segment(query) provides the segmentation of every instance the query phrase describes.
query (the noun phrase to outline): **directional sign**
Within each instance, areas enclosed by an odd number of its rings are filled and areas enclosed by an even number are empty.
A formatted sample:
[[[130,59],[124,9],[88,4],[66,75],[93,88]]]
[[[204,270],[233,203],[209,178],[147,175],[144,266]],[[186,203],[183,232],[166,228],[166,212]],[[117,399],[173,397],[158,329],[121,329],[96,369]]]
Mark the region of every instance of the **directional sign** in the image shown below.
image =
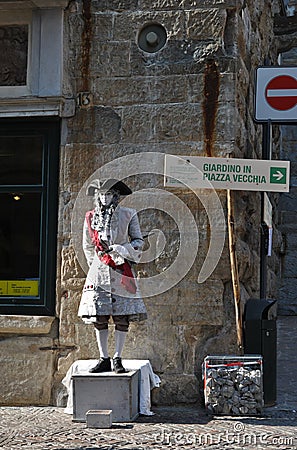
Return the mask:
[[[282,192],[289,192],[290,161],[280,161],[227,158],[217,158],[207,157],[166,155],[164,169],[164,185],[167,187],[181,187],[193,189],[221,189]]]
[[[297,67],[292,67],[279,66],[275,67],[262,67],[257,69],[256,76],[255,116],[255,120],[262,122],[268,121],[281,122],[297,121]]]

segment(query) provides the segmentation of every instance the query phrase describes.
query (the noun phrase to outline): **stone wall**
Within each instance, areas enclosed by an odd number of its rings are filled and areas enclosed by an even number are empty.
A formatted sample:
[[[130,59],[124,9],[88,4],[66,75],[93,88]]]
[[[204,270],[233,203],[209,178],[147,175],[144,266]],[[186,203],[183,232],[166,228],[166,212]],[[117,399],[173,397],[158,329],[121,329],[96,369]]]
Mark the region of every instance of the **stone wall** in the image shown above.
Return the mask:
[[[53,381],[55,362],[55,352],[53,349],[56,344],[57,330],[57,321],[52,317],[33,317],[25,316],[21,317],[11,316],[0,316],[0,325],[1,329],[0,342],[1,366],[0,370],[1,388],[1,397],[0,404],[13,405],[22,405],[26,404],[39,405],[47,405],[51,403],[51,389]]]
[[[56,390],[60,389],[59,382],[72,362],[78,359],[97,358],[98,353],[93,330],[80,322],[76,315],[84,279],[84,275],[76,259],[70,231],[71,209],[84,182],[99,167],[121,156],[147,151],[189,155],[260,157],[261,128],[253,123],[253,69],[271,53],[271,38],[272,16],[266,1],[246,2],[245,8],[242,1],[206,1],[202,6],[190,1],[174,2],[137,0],[129,2],[71,2],[65,17],[66,52],[69,56],[66,68],[66,82],[70,95],[87,92],[92,103],[85,107],[78,108],[75,117],[67,121],[67,142],[63,150],[61,187],[64,205],[60,212],[63,217],[59,238],[61,245],[62,271],[60,281],[60,298],[58,309],[60,318],[59,339],[63,345],[75,344],[76,350],[59,358],[56,376]],[[200,237],[200,247],[195,263],[187,275],[180,283],[161,295],[145,299],[149,317],[145,323],[132,326],[124,352],[124,358],[149,358],[154,369],[162,378],[162,386],[158,393],[158,402],[192,402],[198,400],[200,366],[205,354],[237,353],[235,323],[228,250],[226,245],[221,259],[212,277],[202,284],[197,284],[197,276],[207,252],[211,232],[205,211],[197,196],[187,191],[175,191],[176,195],[184,201],[197,219]],[[259,194],[237,192],[233,194],[236,212],[237,251],[243,301],[249,296],[259,295]],[[158,225],[167,238],[166,248],[159,259],[138,271],[148,276],[165,269],[175,257],[179,231],[162,214],[150,210],[141,214],[142,229],[146,232]],[[159,23],[167,30],[167,44],[159,52],[150,54],[138,49],[137,40],[139,32],[146,23]],[[154,175],[130,180],[136,190],[149,186],[162,188],[162,178]],[[226,192],[220,192],[222,207],[226,208]]]
[[[61,382],[71,364],[78,359],[98,358],[98,352],[93,329],[79,321],[77,314],[85,274],[79,262],[79,247],[75,233],[80,225],[72,217],[84,184],[94,171],[120,157],[146,153],[207,156],[261,158],[261,127],[253,122],[254,69],[268,57],[275,61],[270,3],[263,0],[209,0],[202,2],[187,0],[176,2],[169,0],[72,0],[65,12],[64,35],[64,76],[63,91],[65,98],[78,98],[75,116],[63,120],[60,174],[60,198],[58,243],[57,310],[58,323],[38,336],[3,337],[7,364],[11,364],[7,355],[25,353],[27,362],[13,379],[10,373],[10,384],[25,382],[37,368],[35,352],[39,355],[39,365],[51,368],[42,379],[43,392],[26,382],[28,395],[18,396],[22,403],[30,403],[38,404],[51,403],[62,405],[65,401],[65,392]],[[150,359],[154,370],[162,378],[162,385],[153,399],[160,403],[195,402],[200,399],[201,362],[207,354],[237,353],[234,306],[227,239],[217,267],[205,283],[197,284],[197,278],[207,253],[212,234],[204,203],[214,216],[209,193],[174,190],[172,195],[188,207],[196,221],[199,232],[199,250],[186,276],[168,290],[159,295],[145,298],[148,314],[147,322],[132,325],[124,351],[124,358]],[[251,192],[232,192],[235,210],[236,251],[238,260],[242,302],[251,296],[259,296],[259,250],[260,228],[259,193]],[[179,228],[184,231],[186,221],[178,209],[173,219],[153,205],[166,194],[160,172],[140,176],[134,175],[127,180],[135,192],[148,187],[162,189],[158,198],[148,194],[148,208],[139,214],[144,235],[154,228],[160,229],[166,238],[164,250],[156,260],[138,268],[138,274],[143,278],[162,273],[177,256],[179,247]],[[156,53],[148,53],[138,49],[138,36],[144,25],[158,23],[167,30],[167,44]],[[273,294],[278,255],[275,247],[274,259],[270,266],[270,288]],[[226,214],[226,190],[217,193]],[[16,403],[16,399],[8,396],[5,403]],[[81,214],[90,207],[86,199]],[[188,245],[190,253],[193,244],[189,235]]]
[[[280,288],[278,293],[279,309],[280,314],[288,315],[297,313],[297,300],[295,295],[297,283],[296,260],[296,205],[296,151],[297,132],[295,124],[290,125],[288,124],[281,127],[282,146],[281,155],[281,159],[288,160],[291,162],[290,167],[291,171],[290,184],[290,192],[280,196],[280,200],[278,206],[278,210],[280,227],[279,228],[282,233],[283,238],[281,269],[281,277]],[[282,54],[282,65],[292,66],[296,65],[297,55],[297,50],[295,46],[292,50]]]

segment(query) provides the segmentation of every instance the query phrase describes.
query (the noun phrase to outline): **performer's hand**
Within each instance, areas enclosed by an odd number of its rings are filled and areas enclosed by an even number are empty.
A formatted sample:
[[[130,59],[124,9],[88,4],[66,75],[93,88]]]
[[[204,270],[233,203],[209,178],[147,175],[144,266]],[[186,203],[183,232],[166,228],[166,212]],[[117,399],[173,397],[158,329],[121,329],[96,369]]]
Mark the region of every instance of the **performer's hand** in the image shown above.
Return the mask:
[[[116,252],[121,256],[124,258],[129,258],[129,253],[127,249],[123,246],[118,244],[112,244],[111,246],[110,244],[110,249],[115,252]]]
[[[120,251],[122,246],[117,244],[116,244],[109,246],[109,252],[108,252],[110,256],[115,263],[116,265],[120,265],[124,264],[125,261],[125,257],[121,255]]]
[[[118,253],[121,257],[133,262],[137,263],[140,261],[141,255],[141,249],[135,248],[129,243],[126,243],[122,245],[117,244],[113,244],[109,247],[114,251]]]

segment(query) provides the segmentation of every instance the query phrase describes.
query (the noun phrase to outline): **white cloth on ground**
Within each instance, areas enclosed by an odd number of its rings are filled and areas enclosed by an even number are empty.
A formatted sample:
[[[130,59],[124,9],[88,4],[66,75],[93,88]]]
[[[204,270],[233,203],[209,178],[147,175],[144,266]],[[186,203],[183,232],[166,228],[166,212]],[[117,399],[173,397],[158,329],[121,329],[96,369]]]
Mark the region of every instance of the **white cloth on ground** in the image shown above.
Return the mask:
[[[151,415],[155,414],[151,410],[151,398],[150,393],[151,389],[155,388],[160,386],[161,380],[153,371],[149,360],[128,360],[122,359],[123,365],[127,370],[140,370],[140,390],[139,395],[140,399],[139,406],[139,413],[145,415]],[[95,366],[98,360],[78,360],[73,363],[67,372],[66,375],[62,381],[63,385],[67,388],[68,396],[67,406],[63,411],[68,414],[73,414],[73,393],[72,376],[82,373],[88,372],[91,367]]]

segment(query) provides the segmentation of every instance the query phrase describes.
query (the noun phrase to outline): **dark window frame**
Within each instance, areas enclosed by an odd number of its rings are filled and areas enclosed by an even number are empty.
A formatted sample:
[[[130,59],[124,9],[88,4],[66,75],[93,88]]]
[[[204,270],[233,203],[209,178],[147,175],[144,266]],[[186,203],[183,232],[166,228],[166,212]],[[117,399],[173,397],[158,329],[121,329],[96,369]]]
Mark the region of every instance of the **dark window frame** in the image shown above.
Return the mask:
[[[38,297],[0,296],[0,314],[5,315],[24,315],[55,316],[56,280],[57,244],[58,200],[59,151],[60,141],[60,120],[57,118],[43,119],[37,118],[20,120],[4,119],[0,119],[0,137],[6,135],[32,136],[37,135],[43,135],[43,174],[41,184],[31,185],[0,185],[0,193],[20,191],[23,192],[40,192],[42,196],[41,229],[40,260],[40,284]]]

